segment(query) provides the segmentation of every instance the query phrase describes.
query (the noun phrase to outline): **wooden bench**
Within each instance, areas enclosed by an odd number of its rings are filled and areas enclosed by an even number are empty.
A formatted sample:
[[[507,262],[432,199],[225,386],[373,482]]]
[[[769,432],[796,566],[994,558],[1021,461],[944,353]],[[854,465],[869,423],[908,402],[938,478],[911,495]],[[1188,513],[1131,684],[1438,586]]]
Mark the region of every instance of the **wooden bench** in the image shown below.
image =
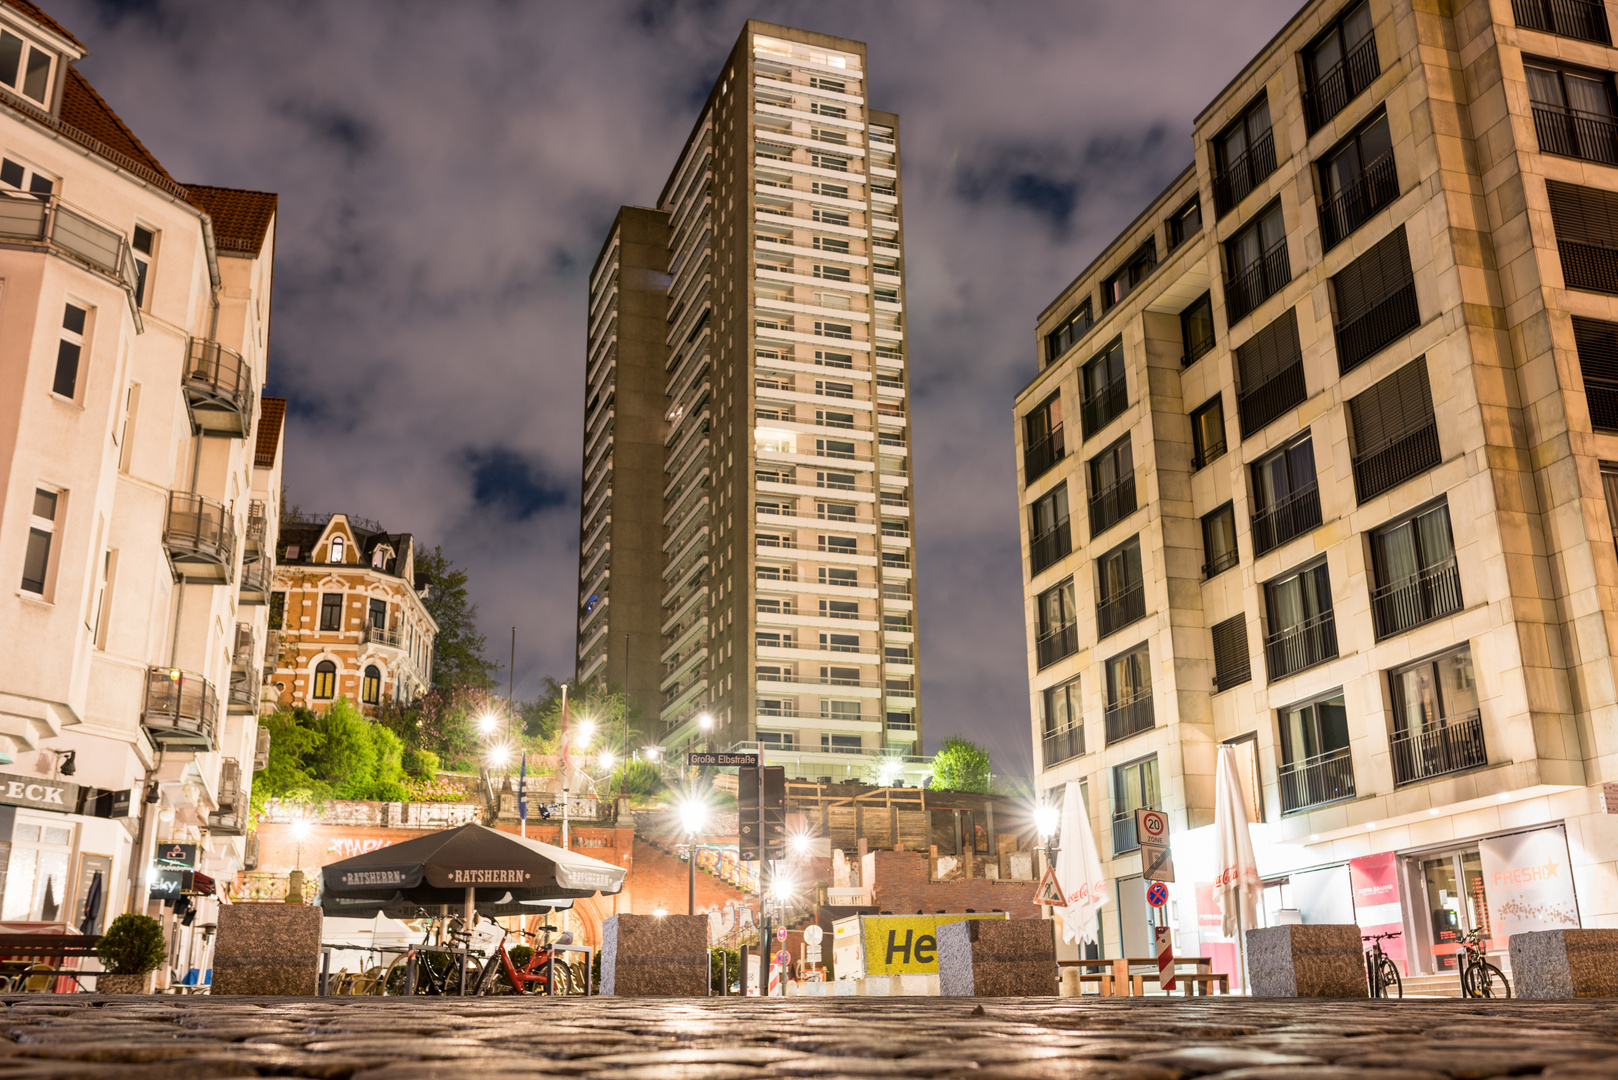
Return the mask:
[[[78,970],[76,966],[67,966],[64,961],[95,958],[95,947],[101,938],[97,935],[59,934],[0,934],[0,964],[8,973],[21,980],[21,985],[15,988],[19,992],[71,992],[83,977],[94,978],[99,972]],[[45,960],[57,960],[57,964],[44,963]]]
[[[1194,989],[1198,996],[1210,996],[1213,992],[1213,987],[1216,983],[1223,994],[1229,995],[1229,974],[1212,973],[1212,957],[1174,957],[1171,962],[1174,979],[1184,986],[1184,996],[1192,996]],[[1131,988],[1134,996],[1144,996],[1146,980],[1157,981],[1161,987],[1164,978],[1159,971],[1149,971],[1131,975]],[[1194,969],[1189,972],[1181,972],[1180,967],[1189,965]],[[1151,964],[1155,967],[1157,961],[1153,960]]]

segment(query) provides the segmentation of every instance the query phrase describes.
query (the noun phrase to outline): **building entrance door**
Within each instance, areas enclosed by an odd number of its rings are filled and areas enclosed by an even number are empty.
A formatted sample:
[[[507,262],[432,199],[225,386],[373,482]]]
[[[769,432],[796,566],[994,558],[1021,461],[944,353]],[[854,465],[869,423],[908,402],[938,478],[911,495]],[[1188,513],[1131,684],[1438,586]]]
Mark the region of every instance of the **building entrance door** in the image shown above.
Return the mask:
[[[1420,862],[1421,878],[1426,896],[1428,938],[1422,968],[1433,973],[1453,971],[1457,968],[1456,952],[1461,938],[1475,929],[1482,929],[1486,938],[1490,931],[1490,918],[1485,894],[1481,859],[1477,848],[1423,857]]]

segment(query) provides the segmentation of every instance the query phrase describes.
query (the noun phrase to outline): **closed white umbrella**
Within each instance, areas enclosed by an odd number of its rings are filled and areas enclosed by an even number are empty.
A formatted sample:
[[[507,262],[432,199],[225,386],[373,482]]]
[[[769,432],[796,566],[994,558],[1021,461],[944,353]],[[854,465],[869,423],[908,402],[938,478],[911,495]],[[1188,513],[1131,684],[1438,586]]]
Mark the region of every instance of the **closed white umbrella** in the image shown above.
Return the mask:
[[[1055,873],[1068,905],[1055,911],[1062,923],[1064,940],[1070,943],[1095,941],[1099,912],[1110,899],[1110,892],[1086,811],[1079,782],[1069,781],[1065,788],[1060,831],[1060,845]]]
[[[1227,744],[1218,747],[1215,795],[1215,854],[1216,860],[1215,897],[1222,915],[1222,933],[1235,938],[1242,961],[1244,989],[1246,985],[1244,930],[1258,926],[1257,908],[1261,884],[1249,830],[1249,814],[1239,775],[1235,748]]]

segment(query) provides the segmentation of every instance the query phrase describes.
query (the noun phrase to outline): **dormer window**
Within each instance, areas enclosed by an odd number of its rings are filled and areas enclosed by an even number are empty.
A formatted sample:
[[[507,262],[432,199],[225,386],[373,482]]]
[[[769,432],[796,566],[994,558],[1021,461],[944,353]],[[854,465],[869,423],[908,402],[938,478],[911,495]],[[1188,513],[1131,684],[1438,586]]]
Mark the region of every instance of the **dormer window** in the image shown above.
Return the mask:
[[[394,551],[389,545],[380,544],[374,549],[371,564],[373,568],[380,570],[386,570],[388,563],[394,556]]]
[[[52,55],[8,31],[0,30],[0,83],[42,105],[46,106],[51,82]]]
[[[345,562],[345,539],[341,536],[334,536],[331,541],[330,548],[330,562],[334,564],[339,564]]]

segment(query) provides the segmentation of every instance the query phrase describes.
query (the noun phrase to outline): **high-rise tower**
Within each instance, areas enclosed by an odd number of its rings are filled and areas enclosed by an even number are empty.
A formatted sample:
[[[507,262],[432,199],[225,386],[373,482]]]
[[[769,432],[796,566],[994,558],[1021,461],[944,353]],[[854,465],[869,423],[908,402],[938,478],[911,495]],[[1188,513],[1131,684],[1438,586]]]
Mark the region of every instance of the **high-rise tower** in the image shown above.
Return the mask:
[[[661,386],[630,388],[621,374],[610,407],[597,396],[610,381],[605,304],[628,302],[627,291],[610,300],[602,262],[592,277],[592,428],[587,430],[578,675],[622,683],[609,658],[601,658],[595,606],[642,607],[656,591],[659,642],[658,739],[670,749],[701,741],[719,748],[757,740],[792,775],[899,779],[920,742],[898,119],[866,108],[865,46],[858,42],[750,21],[728,57],[657,203],[667,228]],[[629,489],[612,474],[604,444],[644,439],[654,427],[662,438],[660,490]],[[657,581],[625,563],[628,545],[651,534],[627,521],[631,506],[655,505],[662,525]],[[655,425],[643,406],[650,395],[660,407]],[[601,526],[604,486],[612,520]]]

